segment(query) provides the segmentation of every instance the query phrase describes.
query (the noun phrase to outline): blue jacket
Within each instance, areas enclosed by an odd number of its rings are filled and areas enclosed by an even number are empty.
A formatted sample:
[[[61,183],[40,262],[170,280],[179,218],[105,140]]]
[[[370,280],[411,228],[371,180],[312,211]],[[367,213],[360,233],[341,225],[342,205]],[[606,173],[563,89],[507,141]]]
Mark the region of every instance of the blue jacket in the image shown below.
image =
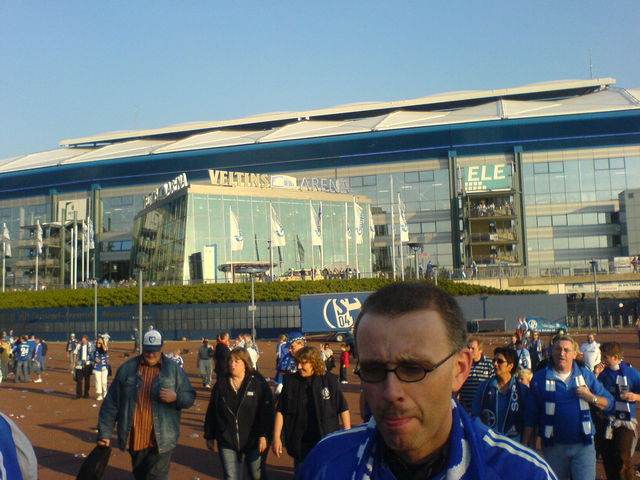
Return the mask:
[[[515,477],[530,480],[556,480],[556,477],[547,463],[536,453],[524,446],[492,431],[478,421],[474,422],[470,419],[458,403],[452,400],[453,414],[452,428],[449,443],[447,470],[436,475],[433,479],[455,478],[462,480],[510,480]],[[383,460],[383,441],[376,428],[373,417],[369,422],[349,430],[334,433],[326,437],[312,450],[303,463],[298,476],[297,480],[333,480],[340,479],[365,480],[393,480],[397,479]]]
[[[159,453],[163,453],[171,450],[176,446],[179,435],[181,410],[192,406],[195,399],[195,392],[186,374],[175,362],[163,358],[158,376],[153,382],[151,389],[154,431]],[[138,392],[142,384],[138,369],[141,359],[139,355],[125,362],[118,370],[105,398],[99,413],[98,434],[98,439],[110,439],[116,423],[118,424],[118,436],[119,446],[122,451],[127,447],[137,401]],[[177,394],[177,400],[172,403],[164,403],[159,398],[159,392],[162,387],[174,390]]]
[[[591,439],[586,439],[583,432],[581,411],[579,400],[575,392],[575,376],[582,374],[585,383],[593,394],[607,399],[608,404],[604,412],[610,413],[614,408],[614,399],[604,387],[587,368],[580,366],[574,362],[573,368],[570,378],[570,387],[561,381],[556,381],[556,397],[555,414],[553,418],[554,435],[551,441],[543,441],[547,443],[572,444],[577,443],[591,443]],[[541,436],[545,423],[545,400],[546,380],[554,378],[551,366],[537,371],[533,377],[525,404],[525,412],[524,425],[531,427],[539,426],[538,431]]]

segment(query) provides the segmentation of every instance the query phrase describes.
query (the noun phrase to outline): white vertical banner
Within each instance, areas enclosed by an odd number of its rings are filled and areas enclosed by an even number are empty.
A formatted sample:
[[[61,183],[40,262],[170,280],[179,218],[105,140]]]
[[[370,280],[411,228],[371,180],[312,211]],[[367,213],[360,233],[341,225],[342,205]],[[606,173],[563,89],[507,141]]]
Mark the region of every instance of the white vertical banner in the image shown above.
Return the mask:
[[[242,251],[244,247],[244,238],[242,233],[240,229],[239,222],[237,215],[230,209],[230,228],[231,250],[234,251]]]
[[[41,255],[42,254],[43,244],[43,231],[41,227],[39,219],[37,219],[36,228],[36,245],[37,255]]]
[[[11,245],[11,241],[10,236],[6,223],[3,223],[2,241],[3,243],[3,252],[5,257],[10,257],[12,256]]]
[[[286,246],[286,238],[284,229],[277,213],[270,203],[271,233],[272,247],[281,246]]]
[[[311,231],[312,246],[323,246],[323,239],[321,222],[322,208],[322,204],[320,204],[319,210],[317,213],[310,202]]]
[[[354,199],[354,213],[355,231],[355,235],[356,245],[360,245],[363,244],[364,219],[364,211],[362,207],[357,204]]]
[[[371,243],[374,243],[373,242],[375,238],[375,227],[371,209],[371,207],[369,204],[368,210],[369,234]]]
[[[398,193],[398,209],[399,213],[400,235],[400,242],[409,242],[409,235],[407,221],[406,222],[405,206],[401,199]]]
[[[407,224],[405,214],[405,207],[400,197],[400,194],[398,194],[398,207],[399,213],[400,235],[400,252],[399,250],[400,258],[401,278],[404,282],[404,256],[403,243],[409,241],[408,225]]]

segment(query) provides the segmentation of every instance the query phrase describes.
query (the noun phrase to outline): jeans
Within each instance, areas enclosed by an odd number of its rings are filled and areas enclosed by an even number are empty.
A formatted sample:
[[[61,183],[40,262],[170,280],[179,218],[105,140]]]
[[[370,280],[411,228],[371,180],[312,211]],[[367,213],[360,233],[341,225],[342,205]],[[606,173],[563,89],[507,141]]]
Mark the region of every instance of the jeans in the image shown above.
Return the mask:
[[[136,480],[168,480],[171,457],[173,450],[160,454],[157,449],[157,447],[153,447],[138,451],[129,451],[132,462],[132,472]]]
[[[582,443],[577,443],[573,444],[555,444],[542,447],[544,457],[551,467],[559,480],[569,480],[570,478],[578,480],[595,480],[596,472],[596,456],[595,449],[593,444],[586,445]]]
[[[222,464],[225,480],[242,480],[243,464],[245,464],[249,473],[250,480],[260,480],[261,476],[261,469],[262,457],[256,448],[252,449],[247,452],[238,452],[232,449],[218,446],[219,456]]]
[[[207,386],[211,385],[212,363],[210,359],[205,360],[201,359],[199,361],[199,371],[203,382],[203,386]]]
[[[27,382],[29,379],[30,370],[29,366],[30,360],[24,361],[16,361],[16,369],[15,382]]]

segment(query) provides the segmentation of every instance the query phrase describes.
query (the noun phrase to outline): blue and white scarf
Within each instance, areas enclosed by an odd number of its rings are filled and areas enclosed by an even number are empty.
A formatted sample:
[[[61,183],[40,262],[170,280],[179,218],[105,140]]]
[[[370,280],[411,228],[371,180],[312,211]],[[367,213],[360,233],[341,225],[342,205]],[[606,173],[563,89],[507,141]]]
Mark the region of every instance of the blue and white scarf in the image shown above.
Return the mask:
[[[542,438],[548,442],[552,441],[554,434],[554,424],[556,401],[556,386],[558,382],[562,382],[562,380],[557,379],[552,368],[548,368],[546,373],[544,398],[545,404],[545,410],[543,418],[543,427]],[[578,399],[580,407],[583,439],[585,444],[590,444],[594,431],[593,425],[591,419],[589,404],[584,399]],[[580,386],[585,386],[584,378],[580,370],[574,370],[571,375],[571,381],[568,388],[574,388]]]
[[[483,475],[477,463],[472,460],[475,458],[481,458],[481,445],[474,443],[481,441],[466,433],[474,429],[468,416],[459,414],[459,407],[456,402],[452,400],[453,407],[452,412],[453,417],[448,456],[447,469],[440,478],[448,480],[469,480],[482,479]],[[374,480],[382,477],[373,474],[374,465],[382,465],[382,443],[377,434],[375,419],[371,418],[367,426],[366,439],[360,446],[357,453],[358,462],[351,479]]]

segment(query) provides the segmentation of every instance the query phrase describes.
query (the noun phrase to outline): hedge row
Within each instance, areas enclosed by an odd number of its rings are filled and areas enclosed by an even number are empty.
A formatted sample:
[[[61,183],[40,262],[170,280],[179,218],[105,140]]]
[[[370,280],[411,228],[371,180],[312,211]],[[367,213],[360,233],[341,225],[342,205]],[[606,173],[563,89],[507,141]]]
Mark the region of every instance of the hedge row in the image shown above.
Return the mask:
[[[149,305],[164,305],[251,302],[251,283],[237,283],[235,284],[208,284],[204,285],[145,287],[143,291],[143,303]],[[353,279],[345,280],[294,281],[290,282],[259,282],[255,284],[255,302],[296,301],[302,294],[372,291],[393,281],[389,279]],[[94,305],[94,291],[90,289],[72,290],[25,291],[0,293],[0,309],[80,307]],[[455,296],[547,293],[539,290],[505,291],[493,288],[441,280],[438,285]],[[138,288],[100,288],[98,292],[98,306],[121,306],[138,304]]]

